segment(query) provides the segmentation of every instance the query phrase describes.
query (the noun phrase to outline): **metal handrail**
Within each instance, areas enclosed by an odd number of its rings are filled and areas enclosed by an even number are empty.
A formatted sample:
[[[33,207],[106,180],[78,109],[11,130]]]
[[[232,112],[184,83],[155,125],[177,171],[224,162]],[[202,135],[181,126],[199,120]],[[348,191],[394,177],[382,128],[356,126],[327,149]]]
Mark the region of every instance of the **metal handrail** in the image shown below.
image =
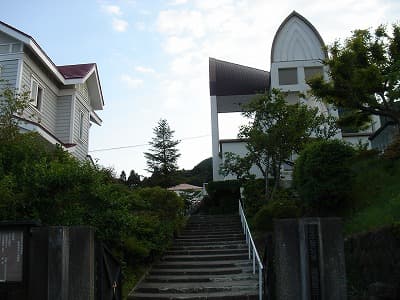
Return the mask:
[[[253,274],[255,274],[256,268],[256,258],[257,260],[258,265],[259,283],[259,299],[262,300],[263,295],[262,290],[263,292],[263,284],[262,277],[263,269],[263,265],[261,261],[259,256],[248,225],[244,212],[240,199],[239,201],[239,213],[241,220],[243,231],[246,237],[246,243],[248,246],[248,250],[249,260],[251,260],[252,258],[253,264]]]

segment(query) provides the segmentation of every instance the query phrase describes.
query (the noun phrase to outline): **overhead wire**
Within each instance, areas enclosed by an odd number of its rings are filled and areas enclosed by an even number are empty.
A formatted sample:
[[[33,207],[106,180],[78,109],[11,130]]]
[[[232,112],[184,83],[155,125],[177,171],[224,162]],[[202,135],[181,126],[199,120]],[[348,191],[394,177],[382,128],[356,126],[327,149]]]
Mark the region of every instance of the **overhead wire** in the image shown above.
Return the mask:
[[[99,149],[89,150],[89,152],[99,152],[116,150],[133,148],[147,146],[151,145],[148,143],[145,144],[141,144],[124,146],[115,147],[105,148]],[[194,136],[190,137],[186,137],[179,140],[180,141],[182,141],[194,139],[206,137],[208,137],[211,135],[207,134],[209,135]]]

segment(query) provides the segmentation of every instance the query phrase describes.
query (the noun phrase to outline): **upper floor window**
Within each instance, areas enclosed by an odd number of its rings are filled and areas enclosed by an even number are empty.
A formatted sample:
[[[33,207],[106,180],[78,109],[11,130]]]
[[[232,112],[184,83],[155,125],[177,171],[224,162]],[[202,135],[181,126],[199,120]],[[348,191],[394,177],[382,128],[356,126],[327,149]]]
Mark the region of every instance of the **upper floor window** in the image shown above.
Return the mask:
[[[306,67],[304,68],[305,80],[308,81],[310,79],[319,75],[323,75],[323,67],[321,66],[319,67]]]
[[[31,105],[37,108],[38,109],[40,109],[42,102],[44,91],[44,89],[42,85],[36,79],[32,77],[31,82],[31,88],[30,101]]]
[[[279,80],[279,85],[289,85],[296,84],[298,83],[297,72],[297,68],[283,68],[278,70]]]

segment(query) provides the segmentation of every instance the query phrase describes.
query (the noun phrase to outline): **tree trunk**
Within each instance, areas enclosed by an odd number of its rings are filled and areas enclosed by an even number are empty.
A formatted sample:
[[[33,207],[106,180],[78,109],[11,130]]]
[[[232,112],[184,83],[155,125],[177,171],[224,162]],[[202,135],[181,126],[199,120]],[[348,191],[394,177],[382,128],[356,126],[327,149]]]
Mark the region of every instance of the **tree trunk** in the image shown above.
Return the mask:
[[[265,176],[264,174],[265,182],[265,198],[268,202],[268,196],[269,186],[268,179],[269,169],[269,165],[267,165],[265,169]]]
[[[282,162],[279,160],[280,161],[276,164],[275,165],[275,181],[274,186],[271,197],[271,201],[274,197],[276,192],[280,186],[280,171]]]

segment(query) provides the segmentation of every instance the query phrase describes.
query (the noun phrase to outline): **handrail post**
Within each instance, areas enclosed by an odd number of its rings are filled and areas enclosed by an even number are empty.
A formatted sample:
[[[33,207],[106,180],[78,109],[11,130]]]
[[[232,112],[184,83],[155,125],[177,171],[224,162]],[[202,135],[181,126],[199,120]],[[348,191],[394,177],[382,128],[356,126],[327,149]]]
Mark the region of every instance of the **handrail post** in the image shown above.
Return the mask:
[[[255,252],[254,254],[255,248],[253,248],[253,274],[255,274]]]

